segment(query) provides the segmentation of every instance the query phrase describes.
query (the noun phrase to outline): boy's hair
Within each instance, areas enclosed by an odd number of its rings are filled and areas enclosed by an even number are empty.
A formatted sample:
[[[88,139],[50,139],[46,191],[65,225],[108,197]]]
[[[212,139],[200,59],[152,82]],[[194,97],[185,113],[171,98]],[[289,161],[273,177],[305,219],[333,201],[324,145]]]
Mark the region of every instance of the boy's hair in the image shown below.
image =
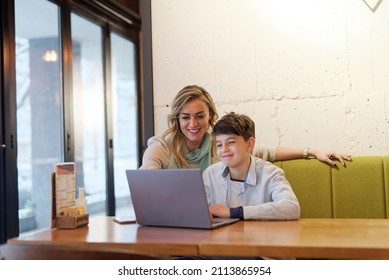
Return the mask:
[[[243,136],[246,142],[250,137],[255,137],[255,124],[253,120],[247,116],[242,114],[237,114],[234,112],[230,112],[222,117],[215,125],[213,129],[212,135],[214,136],[224,134],[234,134],[239,136]]]

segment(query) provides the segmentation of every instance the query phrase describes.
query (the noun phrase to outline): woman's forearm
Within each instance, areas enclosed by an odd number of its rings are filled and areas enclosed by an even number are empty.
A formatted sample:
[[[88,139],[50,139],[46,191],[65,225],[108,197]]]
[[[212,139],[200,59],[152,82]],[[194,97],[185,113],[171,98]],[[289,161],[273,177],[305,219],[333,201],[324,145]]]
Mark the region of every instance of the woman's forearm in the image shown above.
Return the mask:
[[[345,161],[352,161],[351,156],[333,151],[324,151],[307,148],[298,148],[276,147],[276,161],[290,160],[294,159],[311,158],[315,158],[322,162],[326,163],[332,166],[337,166],[334,160],[338,160],[345,167]]]

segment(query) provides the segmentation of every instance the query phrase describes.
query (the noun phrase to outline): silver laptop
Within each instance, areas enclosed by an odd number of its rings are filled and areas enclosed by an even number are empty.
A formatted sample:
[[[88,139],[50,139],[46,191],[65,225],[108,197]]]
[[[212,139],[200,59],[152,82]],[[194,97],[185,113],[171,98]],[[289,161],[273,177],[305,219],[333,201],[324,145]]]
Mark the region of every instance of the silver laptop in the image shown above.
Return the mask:
[[[137,223],[141,225],[175,227],[198,228],[210,229],[230,224],[239,220],[230,218],[210,218],[206,196],[200,169],[160,169],[156,170],[144,169],[137,169],[135,170],[126,170],[126,174],[136,217]]]

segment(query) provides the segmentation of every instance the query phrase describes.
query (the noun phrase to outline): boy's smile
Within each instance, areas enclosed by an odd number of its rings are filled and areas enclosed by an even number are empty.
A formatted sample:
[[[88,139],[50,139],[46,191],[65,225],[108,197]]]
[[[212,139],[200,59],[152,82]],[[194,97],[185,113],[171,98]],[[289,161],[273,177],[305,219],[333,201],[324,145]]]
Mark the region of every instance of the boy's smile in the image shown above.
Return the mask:
[[[243,136],[239,136],[234,134],[221,134],[216,136],[216,148],[217,154],[220,159],[224,164],[230,168],[230,172],[236,176],[243,177],[244,180],[246,175],[250,164],[250,156],[253,146],[254,140],[253,136],[247,141],[244,140]],[[234,177],[234,179],[241,179],[243,178],[238,178]],[[242,173],[239,176],[238,173]]]

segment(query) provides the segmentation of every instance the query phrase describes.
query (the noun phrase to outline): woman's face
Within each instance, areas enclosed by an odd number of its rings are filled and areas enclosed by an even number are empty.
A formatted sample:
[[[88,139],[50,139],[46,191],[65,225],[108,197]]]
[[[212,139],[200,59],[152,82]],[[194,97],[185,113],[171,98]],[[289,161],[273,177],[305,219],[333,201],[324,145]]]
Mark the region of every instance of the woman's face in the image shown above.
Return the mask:
[[[208,129],[211,116],[208,107],[205,102],[200,99],[201,98],[197,98],[190,101],[185,105],[180,113],[179,118],[179,122],[180,128],[182,132],[186,137],[186,144],[189,150],[192,151],[200,147],[203,140],[204,136]]]

